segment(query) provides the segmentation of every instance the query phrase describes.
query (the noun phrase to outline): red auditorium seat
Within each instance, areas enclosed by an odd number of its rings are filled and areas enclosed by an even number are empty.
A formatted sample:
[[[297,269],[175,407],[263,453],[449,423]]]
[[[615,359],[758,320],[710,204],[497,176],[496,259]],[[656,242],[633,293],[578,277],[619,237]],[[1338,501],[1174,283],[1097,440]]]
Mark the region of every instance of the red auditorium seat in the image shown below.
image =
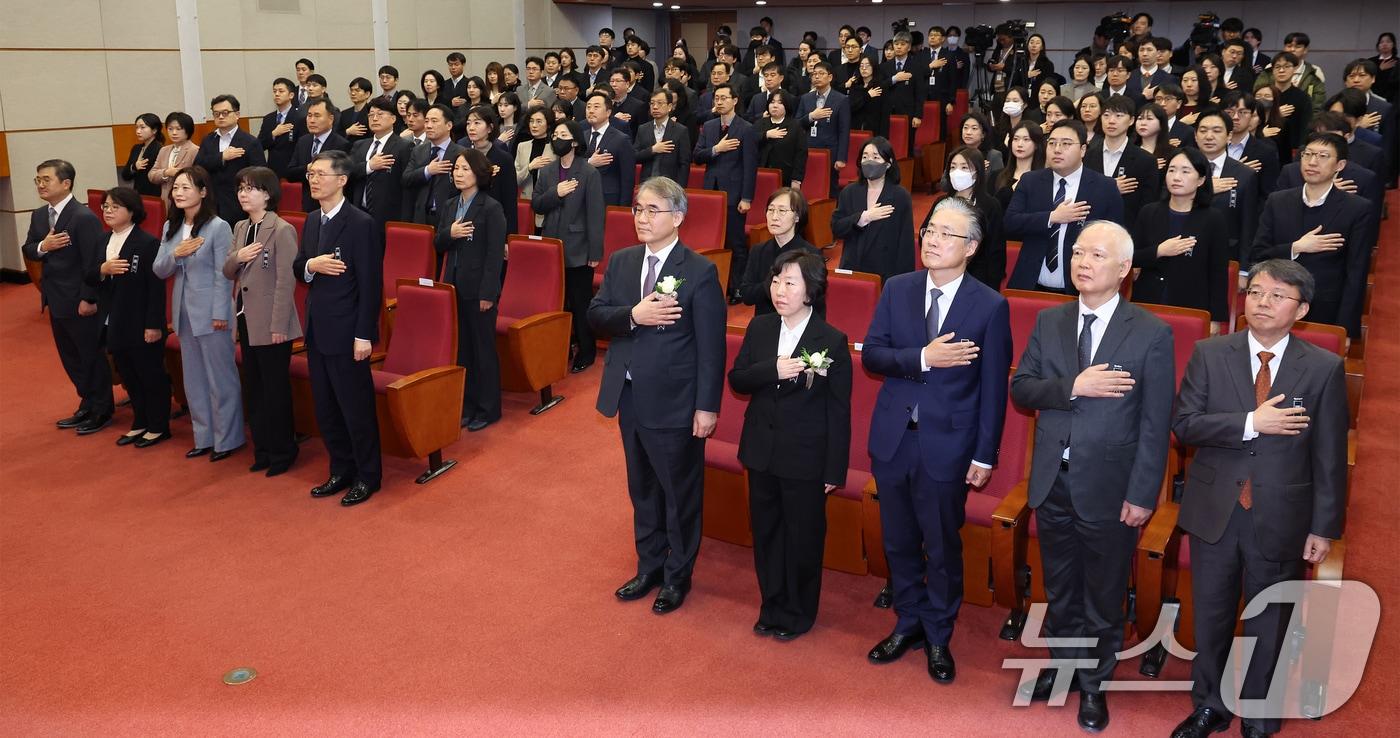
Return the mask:
[[[421,278],[435,279],[436,255],[434,244],[435,229],[427,225],[390,221],[385,224],[385,231],[382,276],[382,290],[383,308],[381,316],[380,346],[389,346],[396,321],[397,287],[401,279],[417,280]]]
[[[102,205],[105,199],[105,190],[99,189],[87,189],[87,203],[88,207],[103,225],[105,229],[105,221],[103,220]]]
[[[593,286],[595,290],[599,288],[612,255],[619,250],[638,243],[633,216],[629,208],[620,206],[609,206],[606,212],[603,251],[603,257],[594,273]]]
[[[826,321],[845,334],[850,342],[860,342],[864,340],[880,297],[881,281],[879,275],[840,269],[829,272],[826,301],[827,305]]]
[[[533,236],[509,236],[510,264],[498,306],[496,347],[501,361],[502,390],[514,392],[539,392],[541,402],[529,412],[536,416],[556,405],[565,398],[552,392],[552,384],[567,376],[572,315],[563,309],[564,293],[564,261],[562,240]]]
[[[688,179],[685,188],[699,190],[704,188],[704,178],[706,171],[705,165],[691,163],[689,170]]]
[[[519,198],[517,201],[517,227],[522,235],[534,235],[536,232],[535,217],[532,208],[532,201],[528,198]]]
[[[1238,288],[1239,261],[1231,259],[1229,263],[1227,278],[1228,320],[1224,327],[1224,332],[1233,332],[1239,315],[1243,300],[1243,291]]]
[[[782,174],[780,170],[771,168],[757,168],[754,194],[750,209],[746,215],[745,226],[748,233],[748,244],[752,246],[764,242],[770,237],[766,225],[766,204],[770,195],[782,186]]]
[[[738,545],[752,546],[752,539],[746,473],[737,456],[738,448],[749,397],[735,392],[726,381],[715,431],[705,444],[703,522],[703,531],[706,536]],[[743,340],[745,329],[731,325],[727,330],[725,367],[731,367]]]
[[[725,245],[727,194],[716,191],[687,188],[686,192],[688,200],[688,212],[679,229],[679,238],[690,248],[715,263],[722,290],[728,291],[729,267],[732,255]]]
[[[883,378],[866,370],[862,364],[861,343],[855,342],[851,351],[853,376],[851,403],[851,436],[846,484],[832,492],[827,499],[828,532],[825,544],[824,565],[829,568],[860,575],[868,573],[867,548],[864,532],[871,507],[869,500],[875,490],[870,457],[868,451],[869,423]]]
[[[164,202],[161,198],[153,196],[142,196],[142,201],[145,212],[145,218],[141,224],[141,228],[158,240],[162,238],[166,215]]]
[[[278,215],[293,226],[297,234],[299,244],[303,236],[305,224],[306,214],[300,211],[294,210],[279,210]]]
[[[303,186],[301,182],[280,181],[280,191],[279,210],[299,210],[303,204],[302,198]]]
[[[817,247],[823,248],[834,242],[830,222],[837,203],[830,195],[830,190],[833,168],[831,150],[819,148],[808,148],[805,178],[802,182],[801,190],[808,204],[807,220],[803,226],[803,237]]]
[[[1152,304],[1142,304],[1142,306],[1171,327],[1173,336],[1176,386],[1179,387],[1196,342],[1209,337],[1210,323],[1210,314],[1202,310]]]
[[[1008,299],[1013,342],[1013,351],[1012,355],[1013,367],[1018,363],[1027,345],[1030,335],[1034,328],[1037,314],[1043,309],[1071,301],[1075,298],[1064,294],[1008,289],[1003,294]]]
[[[1006,269],[1001,282],[1000,289],[1005,290],[1007,281],[1010,275],[1013,271],[1019,258],[1022,245],[1020,241],[1008,241],[1006,247]]]
[[[867,141],[873,137],[873,132],[862,130],[852,130],[849,134],[848,159],[845,167],[839,171],[838,181],[839,187],[844,187],[856,181],[860,175],[860,163],[861,149]]]
[[[910,117],[906,115],[890,115],[889,120],[889,126],[890,132],[888,137],[897,159],[903,159],[909,157],[909,135]]]

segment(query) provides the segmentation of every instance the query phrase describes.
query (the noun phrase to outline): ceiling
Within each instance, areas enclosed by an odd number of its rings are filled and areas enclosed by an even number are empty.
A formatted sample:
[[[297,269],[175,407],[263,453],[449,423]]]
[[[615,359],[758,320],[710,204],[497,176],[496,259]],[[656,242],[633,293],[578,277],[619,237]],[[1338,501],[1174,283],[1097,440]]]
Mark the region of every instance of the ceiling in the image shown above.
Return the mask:
[[[679,5],[681,10],[714,10],[748,8],[754,7],[757,3],[753,0],[666,0],[663,7],[657,9],[665,9],[673,4]],[[766,7],[790,7],[794,8],[830,6],[870,5],[872,0],[766,0]],[[580,4],[632,8],[653,8],[655,0],[553,0],[557,4]],[[967,5],[976,4],[983,5],[1012,4],[1007,0],[960,0],[943,5]],[[896,5],[909,6],[916,5],[929,6],[928,0],[883,0],[883,5]],[[1053,2],[1083,2],[1083,0],[1036,0],[1040,3]]]

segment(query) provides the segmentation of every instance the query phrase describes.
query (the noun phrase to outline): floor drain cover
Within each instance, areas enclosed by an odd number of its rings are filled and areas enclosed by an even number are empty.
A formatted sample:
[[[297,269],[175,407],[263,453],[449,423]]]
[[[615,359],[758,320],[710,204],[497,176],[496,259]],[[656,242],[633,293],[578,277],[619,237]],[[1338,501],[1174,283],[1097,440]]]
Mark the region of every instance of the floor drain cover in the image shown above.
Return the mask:
[[[228,685],[240,685],[251,681],[257,676],[257,672],[253,669],[248,667],[240,667],[232,670],[223,675],[223,682]]]

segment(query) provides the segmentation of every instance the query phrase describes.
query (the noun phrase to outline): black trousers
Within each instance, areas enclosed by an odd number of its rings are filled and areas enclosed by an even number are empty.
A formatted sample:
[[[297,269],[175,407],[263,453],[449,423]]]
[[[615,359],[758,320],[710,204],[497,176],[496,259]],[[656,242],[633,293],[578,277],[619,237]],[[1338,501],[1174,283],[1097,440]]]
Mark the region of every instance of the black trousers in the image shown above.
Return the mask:
[[[351,353],[327,355],[308,347],[307,357],[317,422],[330,458],[330,474],[363,482],[374,488],[380,484],[382,471],[379,433],[376,409],[376,397],[368,361],[355,361]]]
[[[810,630],[817,616],[820,594],[826,525],[826,498],[823,482],[789,479],[748,468],[749,503],[754,542],[755,568],[761,596],[759,621],[777,627],[799,632]]]
[[[1251,659],[1241,690],[1236,691],[1234,675],[1225,673],[1228,656],[1233,643],[1241,593],[1247,603],[1263,590],[1278,582],[1304,579],[1304,563],[1301,558],[1280,562],[1267,560],[1259,551],[1252,513],[1236,504],[1221,540],[1211,545],[1193,537],[1190,542],[1192,581],[1195,615],[1194,629],[1197,653],[1192,665],[1193,706],[1207,706],[1230,715],[1222,699],[1222,688],[1248,699],[1266,698],[1287,631],[1292,605],[1269,604],[1260,615],[1244,621],[1244,638],[1256,638]],[[1275,733],[1282,727],[1280,718],[1246,719],[1246,723],[1266,733]]]
[[[1091,637],[1097,639],[1096,646],[1085,648],[1050,648],[1055,660],[1089,659],[1097,664],[1077,671],[1082,691],[1098,694],[1102,682],[1111,679],[1117,662],[1116,653],[1121,650],[1126,617],[1125,604],[1130,569],[1137,538],[1137,530],[1114,519],[1103,521],[1085,521],[1074,509],[1068,485],[1068,472],[1063,470],[1057,476],[1046,500],[1035,510],[1042,558],[1042,573],[1048,600],[1045,634],[1050,637]]]
[[[728,284],[731,293],[736,292],[745,272],[748,258],[748,235],[745,226],[747,215],[738,211],[738,205],[741,199],[739,190],[735,188],[728,191],[728,200],[726,234],[726,243],[732,253],[732,257]],[[761,204],[751,203],[751,207],[765,207]],[[721,185],[716,185],[716,189],[722,189]]]
[[[80,399],[79,410],[95,416],[109,415],[113,412],[114,402],[111,386],[112,380],[110,370],[104,350],[104,327],[100,315],[58,318],[51,316],[51,326],[56,348],[65,371]]]
[[[243,316],[239,316],[239,330],[244,378],[244,398],[248,408],[248,419],[251,431],[255,463],[264,463],[273,468],[286,468],[296,460],[299,450],[295,440],[289,369],[292,341],[255,347],[248,343],[246,325]]]
[[[690,579],[698,553],[702,527],[704,439],[694,437],[690,428],[678,429],[641,428],[637,422],[631,382],[627,382],[621,392],[618,416],[628,475],[628,488],[634,514],[634,532],[639,574],[663,571],[665,584],[680,585]]]
[[[466,369],[463,404],[461,417],[468,420],[479,418],[492,422],[499,420],[502,414],[502,396],[500,363],[496,345],[496,322],[498,314],[498,303],[484,313],[479,308],[479,299],[472,298],[458,301],[458,363]]]
[[[587,318],[588,307],[593,295],[593,278],[595,274],[594,268],[586,265],[576,267],[566,267],[565,272],[565,306],[572,316],[572,334],[578,349],[574,361],[579,364],[592,363],[596,358],[596,342]]]
[[[164,350],[165,342],[163,338],[159,341],[120,349],[111,350],[112,357],[131,403],[133,413],[132,430],[145,429],[148,433],[168,433],[171,408],[171,384],[164,366]]]

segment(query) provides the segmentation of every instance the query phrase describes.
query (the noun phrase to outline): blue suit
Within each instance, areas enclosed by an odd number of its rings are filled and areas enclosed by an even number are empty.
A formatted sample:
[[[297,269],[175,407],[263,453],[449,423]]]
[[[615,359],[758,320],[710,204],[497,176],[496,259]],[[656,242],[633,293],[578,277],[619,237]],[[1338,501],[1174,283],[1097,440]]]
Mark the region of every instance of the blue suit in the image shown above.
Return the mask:
[[[1008,303],[1000,294],[965,274],[937,331],[975,342],[982,351],[969,366],[921,370],[921,352],[929,340],[926,327],[927,270],[896,275],[887,281],[864,344],[863,363],[867,370],[885,377],[871,420],[868,447],[881,500],[880,515],[897,616],[896,633],[913,636],[922,630],[931,645],[948,645],[962,597],[963,562],[959,531],[965,519],[966,477],[972,460],[996,465],[1005,414],[1012,346]]]
[[[754,195],[759,143],[758,135],[753,125],[736,114],[726,129],[718,117],[706,121],[703,125],[691,160],[706,166],[702,188],[728,193],[726,241],[733,253],[729,283],[736,289],[747,262],[747,236],[745,229],[746,214],[738,212],[737,206],[742,199],[752,201]],[[739,149],[715,154],[712,148],[726,136],[739,140]]]
[[[1057,238],[1051,235],[1049,217],[1052,210],[1057,175],[1050,169],[1041,169],[1023,175],[1005,215],[1005,233],[1010,238],[1018,238],[1023,242],[1020,254],[1006,286],[1013,289],[1055,291],[1038,285],[1041,266],[1050,250],[1057,244]],[[1123,199],[1114,180],[1085,166],[1082,172],[1075,200],[1090,203],[1091,211],[1085,222],[1067,224],[1060,261],[1060,269],[1065,275],[1065,285],[1061,292],[1077,294],[1068,273],[1072,247],[1086,221],[1108,220],[1125,226]]]
[[[827,148],[831,153],[831,161],[832,165],[839,161],[845,161],[848,155],[850,124],[850,107],[846,96],[833,88],[828,91],[824,107],[832,109],[832,115],[826,119],[814,120],[809,116],[817,107],[818,94],[814,91],[810,91],[801,97],[798,106],[797,115],[798,123],[809,130],[808,148]],[[832,195],[837,193],[837,178],[834,172],[830,175]]]

